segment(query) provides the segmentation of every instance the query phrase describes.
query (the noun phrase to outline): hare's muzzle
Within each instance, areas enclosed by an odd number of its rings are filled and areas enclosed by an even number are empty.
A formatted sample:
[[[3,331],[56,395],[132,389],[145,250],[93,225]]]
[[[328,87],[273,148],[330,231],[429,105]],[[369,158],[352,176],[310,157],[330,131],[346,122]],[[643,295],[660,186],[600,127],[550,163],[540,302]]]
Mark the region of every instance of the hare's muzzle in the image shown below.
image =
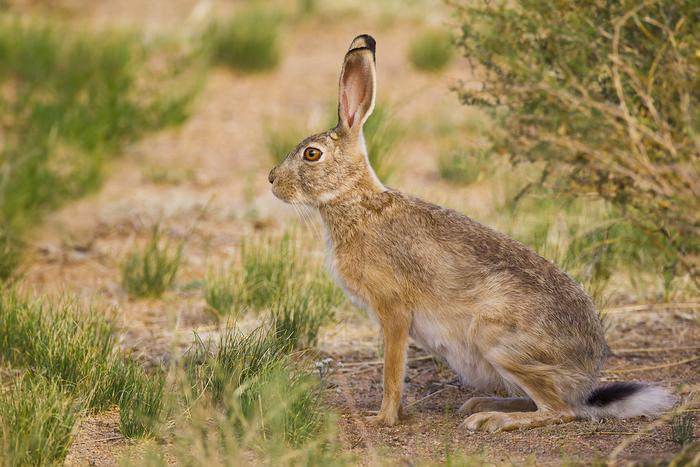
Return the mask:
[[[269,172],[268,179],[271,185],[272,184],[273,184],[276,177],[275,172],[276,167]]]

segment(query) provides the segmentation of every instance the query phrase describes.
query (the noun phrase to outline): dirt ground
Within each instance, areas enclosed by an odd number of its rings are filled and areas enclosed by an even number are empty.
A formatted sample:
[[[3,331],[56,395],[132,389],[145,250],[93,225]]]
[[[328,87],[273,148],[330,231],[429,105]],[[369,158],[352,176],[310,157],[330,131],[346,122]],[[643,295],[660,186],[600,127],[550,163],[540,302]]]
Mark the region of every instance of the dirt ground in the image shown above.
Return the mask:
[[[289,26],[285,31],[282,66],[271,73],[247,76],[224,70],[211,70],[190,119],[179,128],[152,135],[130,147],[108,169],[109,176],[98,194],[63,207],[46,219],[33,240],[33,252],[27,264],[23,287],[40,293],[76,295],[97,309],[114,314],[122,330],[121,345],[146,364],[161,362],[175,346],[188,343],[195,329],[202,334],[214,329],[199,291],[188,289],[187,284],[204,278],[208,269],[229,262],[244,237],[300,224],[297,213],[272,197],[266,177],[271,165],[265,142],[266,125],[294,120],[320,131],[329,105],[335,100],[339,68],[346,47],[356,34],[367,32],[376,36],[380,101],[392,103],[401,122],[413,129],[400,146],[399,161],[402,168],[391,185],[439,203],[450,205],[478,219],[493,206],[493,191],[478,187],[455,188],[439,181],[434,157],[439,145],[429,135],[443,121],[459,123],[466,113],[449,86],[470,75],[466,60],[458,60],[440,75],[426,75],[413,71],[406,59],[408,45],[419,24],[439,24],[450,19],[440,2],[421,18],[370,18],[361,12],[345,16],[325,15]],[[321,349],[335,360],[328,400],[340,415],[339,436],[344,446],[366,465],[391,461],[409,464],[443,459],[448,451],[479,455],[494,463],[560,464],[565,461],[587,463],[606,458],[622,443],[629,443],[618,458],[643,462],[667,457],[680,449],[672,441],[668,421],[653,425],[647,420],[579,422],[512,433],[471,433],[461,429],[457,407],[475,392],[459,384],[449,370],[412,347],[406,381],[407,421],[391,429],[367,426],[363,417],[379,407],[381,396],[380,338],[377,327],[359,312],[345,308],[337,324],[323,331]],[[700,328],[696,316],[700,302],[658,308],[624,307],[610,313],[609,342],[614,354],[603,377],[608,380],[660,381],[685,397],[700,391]],[[231,9],[225,2],[182,0],[113,0],[98,2],[65,0],[51,6],[57,12],[98,26],[113,25],[141,28],[149,34],[187,31],[203,18]],[[120,284],[120,263],[135,244],[145,238],[152,223],[159,221],[171,237],[189,237],[179,287],[159,300],[129,300]],[[68,465],[113,465],[129,445],[118,433],[118,414],[111,412],[82,421],[68,459]],[[156,184],[146,174],[155,166],[186,174],[178,183]],[[320,227],[306,226],[308,234],[320,240]],[[18,2],[31,9],[36,2]]]

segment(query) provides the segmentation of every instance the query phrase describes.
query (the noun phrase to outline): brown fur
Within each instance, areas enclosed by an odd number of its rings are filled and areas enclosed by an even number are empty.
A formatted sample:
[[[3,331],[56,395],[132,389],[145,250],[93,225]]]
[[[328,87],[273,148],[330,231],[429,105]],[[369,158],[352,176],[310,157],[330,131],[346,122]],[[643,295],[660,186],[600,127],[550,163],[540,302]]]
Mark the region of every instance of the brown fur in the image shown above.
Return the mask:
[[[466,382],[484,390],[506,390],[523,398],[499,403],[467,402],[474,413],[464,423],[470,429],[492,429],[534,426],[571,419],[595,386],[608,350],[601,323],[590,298],[570,276],[520,243],[465,216],[383,186],[369,167],[361,127],[373,109],[375,91],[374,42],[359,36],[353,43],[341,71],[338,127],[303,140],[270,175],[273,193],[283,201],[317,206],[326,229],[330,271],[354,303],[375,315],[382,329],[385,344],[384,395],[376,423],[392,425],[399,421],[406,349],[409,336],[445,359]],[[319,162],[303,161],[303,150],[312,145],[325,153]],[[474,410],[479,406],[524,411],[517,414]]]

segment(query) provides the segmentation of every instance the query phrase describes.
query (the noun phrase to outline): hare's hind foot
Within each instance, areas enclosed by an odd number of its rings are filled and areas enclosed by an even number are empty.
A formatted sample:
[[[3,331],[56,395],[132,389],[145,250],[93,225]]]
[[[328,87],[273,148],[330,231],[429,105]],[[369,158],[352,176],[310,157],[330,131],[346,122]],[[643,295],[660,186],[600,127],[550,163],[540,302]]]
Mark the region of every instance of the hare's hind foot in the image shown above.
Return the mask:
[[[490,432],[503,431],[510,431],[520,429],[526,429],[570,422],[574,420],[575,416],[569,414],[546,411],[536,411],[534,412],[518,412],[514,413],[494,412],[483,412],[475,413],[468,417],[462,422],[461,426],[472,431],[486,431]]]
[[[505,398],[497,397],[473,397],[469,399],[459,408],[458,413],[465,415],[470,415],[481,412],[532,412],[538,410],[535,404],[530,398],[522,397],[509,397]]]

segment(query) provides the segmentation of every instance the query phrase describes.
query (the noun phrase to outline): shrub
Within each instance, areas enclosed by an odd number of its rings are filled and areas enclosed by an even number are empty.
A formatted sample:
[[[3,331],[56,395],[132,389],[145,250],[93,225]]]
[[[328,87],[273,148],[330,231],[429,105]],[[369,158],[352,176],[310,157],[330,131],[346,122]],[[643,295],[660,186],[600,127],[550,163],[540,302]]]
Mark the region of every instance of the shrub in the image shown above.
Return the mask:
[[[415,68],[422,71],[435,72],[444,69],[450,62],[454,54],[453,38],[449,31],[441,29],[436,29],[423,32],[415,38],[411,44],[409,52],[409,60]]]
[[[179,268],[184,247],[184,241],[179,242],[173,249],[168,241],[162,242],[159,226],[154,226],[149,240],[141,252],[132,252],[125,261],[122,268],[122,283],[128,294],[133,297],[159,297],[173,284]]]
[[[462,85],[460,92],[464,103],[486,108],[504,130],[492,133],[495,150],[511,157],[514,162],[531,161],[544,165],[542,184],[559,192],[579,196],[593,193],[615,206],[623,220],[652,238],[659,269],[674,274],[687,273],[700,280],[700,194],[699,190],[700,114],[698,108],[700,81],[700,10],[691,2],[664,0],[649,2],[557,2],[475,2],[459,7],[463,34],[458,41],[465,55],[479,66],[475,69],[484,86]]]
[[[490,152],[486,150],[463,151],[454,150],[438,157],[438,166],[440,177],[450,182],[468,184],[481,180],[493,172],[493,162],[490,156]]]
[[[207,40],[211,49],[212,61],[245,72],[258,72],[265,71],[275,68],[280,60],[279,31],[279,21],[277,17],[259,8],[255,8],[237,14],[227,21],[213,25],[208,34]]]

